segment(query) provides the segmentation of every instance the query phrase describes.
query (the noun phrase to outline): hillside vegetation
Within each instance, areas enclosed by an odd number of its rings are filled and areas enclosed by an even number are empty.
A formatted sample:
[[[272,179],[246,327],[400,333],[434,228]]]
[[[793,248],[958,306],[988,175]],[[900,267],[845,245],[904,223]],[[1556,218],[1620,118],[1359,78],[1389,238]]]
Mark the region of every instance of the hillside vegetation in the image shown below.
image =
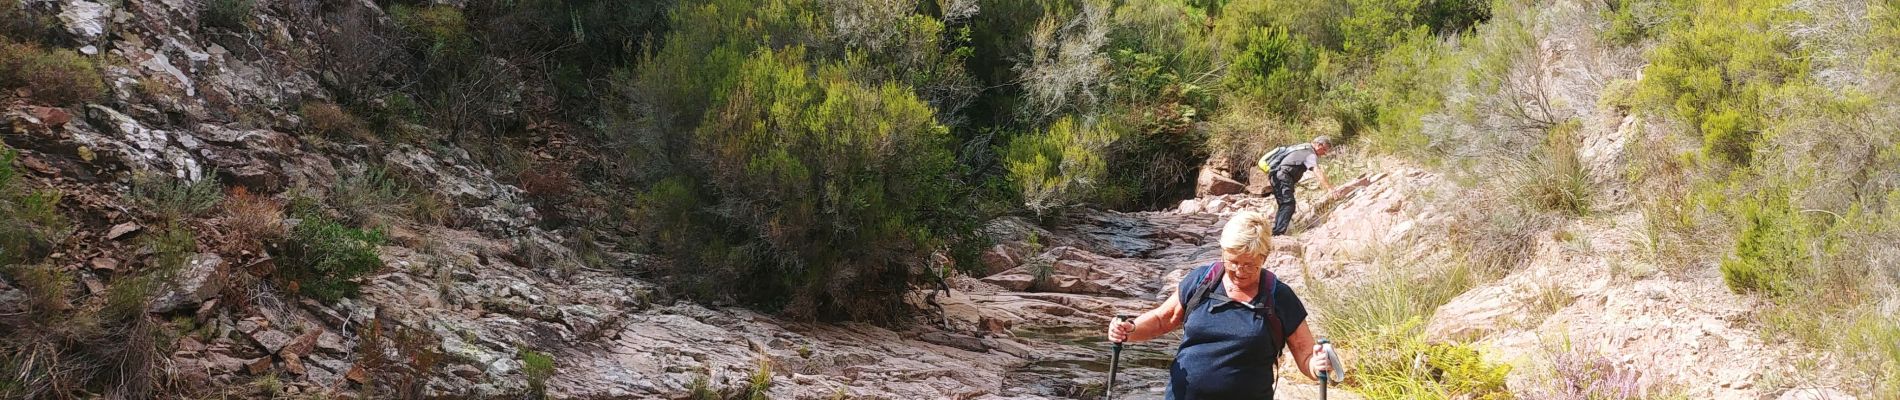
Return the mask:
[[[1348,386],[1376,398],[1509,398],[1501,370],[1466,343],[1427,341],[1422,324],[1453,296],[1522,267],[1538,238],[1561,234],[1566,223],[1636,216],[1640,262],[1668,274],[1717,273],[1731,290],[1764,301],[1753,322],[1765,340],[1817,350],[1788,362],[1833,367],[1845,386],[1873,399],[1900,395],[1900,130],[1900,0],[1606,0],[1548,4],[1524,0],[565,0],[192,2],[191,18],[106,23],[94,34],[63,17],[93,2],[0,0],[0,102],[46,126],[55,114],[158,139],[159,147],[199,144],[123,123],[134,119],[177,130],[275,131],[285,141],[242,139],[310,154],[258,156],[322,166],[271,170],[130,162],[95,169],[93,149],[8,132],[0,190],[0,276],[32,306],[0,315],[0,397],[153,396],[167,388],[157,369],[172,342],[201,322],[147,311],[163,285],[201,253],[271,266],[237,278],[225,307],[264,288],[328,305],[359,297],[362,277],[386,268],[383,247],[444,247],[418,230],[465,227],[515,239],[511,262],[574,272],[619,267],[704,304],[739,305],[792,320],[903,325],[919,312],[906,294],[982,268],[986,223],[1007,216],[1057,222],[1079,209],[1160,210],[1193,197],[1203,167],[1245,174],[1263,151],[1329,134],[1342,146],[1323,171],[1339,183],[1394,158],[1447,176],[1434,193],[1455,221],[1431,266],[1394,265],[1371,282],[1316,291],[1315,303],[1338,341],[1365,348],[1364,376]],[[134,28],[192,36],[218,57],[256,61],[254,78],[290,70],[303,79],[229,91],[229,76],[188,80],[164,55],[197,72],[212,54],[166,50],[126,55]],[[502,189],[472,195],[440,189],[438,177],[396,162],[423,152],[476,165]],[[104,300],[86,300],[77,252],[131,251],[122,270],[105,269]],[[100,234],[129,218],[138,243],[106,246]],[[492,215],[527,216],[521,226],[492,226]],[[547,355],[530,353],[543,388]],[[1575,398],[1625,398],[1578,388]],[[659,255],[657,262],[630,262],[630,253]],[[161,150],[140,149],[150,159],[178,158]],[[559,242],[522,232],[554,231]]]

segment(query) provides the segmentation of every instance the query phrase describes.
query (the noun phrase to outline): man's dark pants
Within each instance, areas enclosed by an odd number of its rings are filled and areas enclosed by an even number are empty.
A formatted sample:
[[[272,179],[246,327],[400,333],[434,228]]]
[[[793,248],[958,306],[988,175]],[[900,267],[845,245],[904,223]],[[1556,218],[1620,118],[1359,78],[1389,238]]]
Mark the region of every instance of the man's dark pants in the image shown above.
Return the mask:
[[[1297,183],[1297,177],[1287,177],[1289,171],[1285,171],[1280,168],[1276,168],[1270,175],[1273,182],[1273,193],[1277,206],[1276,215],[1271,234],[1276,236],[1285,235],[1297,207],[1294,192],[1294,187]]]

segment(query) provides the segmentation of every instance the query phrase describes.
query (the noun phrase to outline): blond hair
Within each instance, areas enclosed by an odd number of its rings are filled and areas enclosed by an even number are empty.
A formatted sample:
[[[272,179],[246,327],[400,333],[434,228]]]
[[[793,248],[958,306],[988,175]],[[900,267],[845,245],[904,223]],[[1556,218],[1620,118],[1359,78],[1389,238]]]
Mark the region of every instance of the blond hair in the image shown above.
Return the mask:
[[[1219,243],[1223,250],[1242,254],[1267,255],[1271,252],[1271,236],[1270,229],[1272,222],[1271,217],[1265,214],[1254,211],[1242,211],[1233,215],[1223,229]]]

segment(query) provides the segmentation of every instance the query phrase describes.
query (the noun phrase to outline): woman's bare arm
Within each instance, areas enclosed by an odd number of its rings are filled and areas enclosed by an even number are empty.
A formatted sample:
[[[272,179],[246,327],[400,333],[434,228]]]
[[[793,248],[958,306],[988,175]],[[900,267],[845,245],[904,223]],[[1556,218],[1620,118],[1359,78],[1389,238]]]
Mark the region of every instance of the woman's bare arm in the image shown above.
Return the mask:
[[[1170,296],[1168,300],[1156,308],[1137,317],[1132,321],[1126,321],[1130,326],[1127,332],[1127,341],[1134,342],[1150,340],[1182,327],[1185,315],[1177,296]],[[1115,337],[1116,326],[1114,321],[1110,321],[1110,338]]]
[[[1306,323],[1302,322],[1287,340],[1287,348],[1291,352],[1300,371],[1310,379],[1318,380],[1309,362],[1314,355],[1315,340]]]

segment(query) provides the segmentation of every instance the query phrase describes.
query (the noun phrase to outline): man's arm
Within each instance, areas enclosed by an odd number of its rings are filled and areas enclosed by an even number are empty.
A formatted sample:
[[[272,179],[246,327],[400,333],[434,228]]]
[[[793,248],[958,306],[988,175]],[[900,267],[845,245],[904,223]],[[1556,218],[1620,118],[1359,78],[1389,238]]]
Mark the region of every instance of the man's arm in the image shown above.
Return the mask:
[[[1319,159],[1317,154],[1309,154],[1305,163],[1309,172],[1313,172],[1317,176],[1317,180],[1321,183],[1322,187],[1325,191],[1330,193],[1334,188],[1327,178],[1325,173],[1319,170]]]

